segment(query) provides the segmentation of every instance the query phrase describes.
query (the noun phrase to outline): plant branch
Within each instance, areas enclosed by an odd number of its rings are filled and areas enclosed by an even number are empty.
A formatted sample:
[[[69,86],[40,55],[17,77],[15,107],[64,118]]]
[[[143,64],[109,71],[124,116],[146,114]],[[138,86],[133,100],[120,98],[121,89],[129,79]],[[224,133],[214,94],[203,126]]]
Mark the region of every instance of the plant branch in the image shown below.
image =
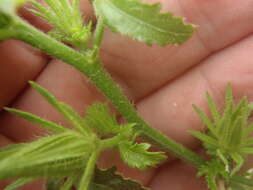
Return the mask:
[[[107,139],[101,141],[101,149],[103,150],[107,149],[112,148],[116,145],[118,145],[118,143],[122,141],[123,137],[120,135],[118,135],[111,138]]]
[[[98,48],[100,48],[103,37],[104,31],[104,22],[103,18],[99,17],[98,20],[96,27],[95,33],[94,36],[94,46]]]
[[[113,80],[100,64],[99,61],[90,59],[86,55],[82,54],[63,44],[57,41],[40,31],[35,28],[24,21],[17,17],[17,21],[15,27],[17,33],[16,38],[25,42],[47,53],[52,56],[62,60],[67,63],[71,65],[84,74],[90,79],[103,94],[107,97],[123,116],[128,122],[132,123],[136,123],[136,127],[137,131],[141,131],[143,137],[147,138],[161,147],[172,153],[176,156],[185,161],[195,166],[195,167],[199,167],[206,162],[204,159],[195,153],[181,145],[160,132],[152,128],[139,116],[134,107],[128,99],[122,92],[117,84]]]
[[[6,28],[4,29],[0,29],[0,41],[15,37],[16,36],[15,31],[15,30],[10,29],[12,28]]]
[[[100,153],[100,148],[98,148],[98,149],[94,151],[91,155],[89,159],[86,167],[85,170],[84,174],[81,179],[80,182],[78,189],[79,190],[88,190],[89,188],[90,183],[93,176],[94,171],[97,159]]]

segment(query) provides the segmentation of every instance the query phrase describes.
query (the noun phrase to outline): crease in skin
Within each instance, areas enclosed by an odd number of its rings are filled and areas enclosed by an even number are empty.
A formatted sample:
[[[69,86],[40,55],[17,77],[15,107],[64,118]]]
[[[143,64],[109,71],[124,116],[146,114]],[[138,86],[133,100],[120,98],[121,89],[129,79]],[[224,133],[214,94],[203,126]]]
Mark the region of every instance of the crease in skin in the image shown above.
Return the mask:
[[[1,62],[1,68],[0,72],[1,78],[0,86],[2,90],[0,97],[0,105],[1,109],[4,106],[9,105],[12,101],[16,99],[26,86],[28,80],[34,79],[40,72],[44,68],[48,61],[47,57],[39,53],[33,53],[38,51],[36,50],[31,51],[28,49],[28,45],[26,45],[22,42],[14,40],[8,40],[0,44],[1,54],[0,52]],[[15,74],[10,77],[10,73],[15,73]],[[15,56],[12,55],[15,54]]]

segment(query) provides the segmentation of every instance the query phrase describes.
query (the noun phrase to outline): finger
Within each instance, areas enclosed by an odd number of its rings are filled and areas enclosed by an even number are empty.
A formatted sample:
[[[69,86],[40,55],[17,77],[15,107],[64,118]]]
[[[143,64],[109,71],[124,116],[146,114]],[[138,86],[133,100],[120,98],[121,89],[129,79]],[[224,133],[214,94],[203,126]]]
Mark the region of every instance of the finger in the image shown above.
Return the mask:
[[[27,81],[36,78],[46,64],[48,59],[45,55],[25,44],[21,42],[14,40],[9,40],[4,42],[0,43],[0,87],[1,91],[0,96],[0,110],[4,106],[8,105],[11,101],[15,99],[19,93],[23,90],[27,83]]]
[[[44,182],[41,180],[37,180],[24,186],[18,189],[23,190],[29,190],[33,189],[40,190],[45,189],[43,188],[44,186]],[[4,147],[5,146],[13,143],[13,141],[0,134],[0,147]],[[4,190],[4,188],[8,185],[14,181],[9,180],[5,180],[0,182],[0,190]]]
[[[186,17],[187,21],[194,23],[199,27],[192,38],[184,44],[180,46],[168,46],[164,48],[154,46],[150,47],[106,30],[102,51],[102,56],[108,70],[115,76],[125,83],[129,90],[133,100],[140,99],[156,90],[198,63],[205,58],[234,43],[253,32],[252,13],[253,3],[251,0],[239,1],[233,0],[205,1],[198,0],[182,1],[173,1],[161,0],[164,10],[168,10],[178,15]],[[229,30],[231,26],[239,26]],[[151,1],[158,2],[156,0]]]
[[[179,161],[175,161],[174,163],[171,163],[165,166],[160,169],[152,180],[149,185],[150,188],[154,190],[165,190],[169,189],[178,190],[186,190],[184,189],[191,190],[207,190],[206,184],[203,178],[197,178],[196,175],[196,169],[191,166],[186,164]]]
[[[201,129],[202,125],[200,120],[194,112],[192,108],[193,103],[207,112],[207,104],[204,94],[208,91],[213,95],[218,106],[222,108],[222,105],[224,101],[224,94],[225,88],[228,82],[231,82],[236,100],[244,96],[248,96],[249,100],[253,100],[253,80],[252,76],[253,72],[253,65],[252,67],[253,56],[251,50],[253,47],[253,36],[250,36],[242,41],[212,56],[200,65],[187,72],[179,78],[143,100],[136,105],[142,117],[153,126],[170,136],[178,142],[193,148],[197,146],[197,145],[193,138],[186,131]]]

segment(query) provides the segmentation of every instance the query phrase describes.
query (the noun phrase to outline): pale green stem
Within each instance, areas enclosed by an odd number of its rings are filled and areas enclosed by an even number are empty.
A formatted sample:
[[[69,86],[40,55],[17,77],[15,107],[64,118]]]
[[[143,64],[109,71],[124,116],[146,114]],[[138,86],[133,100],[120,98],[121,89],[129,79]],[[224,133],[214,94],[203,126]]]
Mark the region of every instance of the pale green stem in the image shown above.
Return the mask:
[[[12,28],[7,28],[5,29],[0,29],[0,41],[15,37],[16,35],[16,34],[15,30],[10,29]]]
[[[104,22],[103,18],[99,17],[97,23],[95,32],[94,37],[94,46],[98,48],[100,48],[102,42],[104,31]]]
[[[84,173],[80,181],[80,183],[78,189],[79,190],[88,190],[89,188],[89,186],[93,176],[96,163],[97,160],[100,153],[100,148],[99,148],[93,152],[90,157],[87,163],[87,165],[85,169]]]
[[[120,142],[125,138],[120,135],[118,135],[111,138],[107,139],[101,141],[101,150],[109,149],[114,147],[120,143],[118,142]]]
[[[73,177],[68,177],[66,181],[63,186],[62,186],[60,190],[70,190],[72,187],[76,179],[75,180],[75,176]]]
[[[172,139],[168,137],[160,132],[152,128],[140,117],[136,111],[134,106],[122,92],[119,87],[101,65],[98,61],[95,62],[84,55],[53,39],[47,35],[41,32],[22,20],[19,19],[15,27],[18,32],[16,38],[21,40],[49,54],[54,57],[58,58],[71,65],[84,74],[95,84],[112,103],[129,123],[136,123],[136,130],[141,131],[143,135],[142,136],[154,142],[159,146],[174,154],[174,155],[187,162],[194,165],[195,167],[199,167],[206,162],[204,159],[195,153],[181,145],[177,143]]]

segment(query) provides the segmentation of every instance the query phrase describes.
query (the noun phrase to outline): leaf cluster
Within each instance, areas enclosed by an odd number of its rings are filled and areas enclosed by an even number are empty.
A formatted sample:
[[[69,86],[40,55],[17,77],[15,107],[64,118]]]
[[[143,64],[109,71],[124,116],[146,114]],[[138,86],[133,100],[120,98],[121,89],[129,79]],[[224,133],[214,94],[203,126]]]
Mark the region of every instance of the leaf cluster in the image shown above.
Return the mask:
[[[96,160],[92,160],[94,153],[99,153],[108,148],[115,148],[119,149],[122,158],[129,166],[141,169],[145,169],[150,166],[154,166],[167,158],[162,152],[148,152],[150,145],[146,143],[139,144],[134,142],[135,131],[133,130],[134,124],[119,125],[114,115],[110,114],[107,104],[103,103],[97,103],[87,108],[85,117],[80,116],[73,108],[59,101],[51,94],[47,90],[33,82],[29,82],[51,105],[69,121],[73,128],[69,129],[63,126],[41,118],[33,114],[10,108],[6,108],[6,110],[29,121],[39,125],[53,133],[30,143],[26,143],[13,145],[0,149],[0,179],[17,178],[21,178],[6,188],[8,190],[14,189],[24,184],[41,177],[46,178],[58,179],[61,190],[65,190],[70,189],[73,185],[77,185],[78,189],[86,190],[81,185],[83,176],[93,175]],[[94,186],[90,185],[86,187],[93,190]],[[84,178],[86,185],[88,179]],[[87,168],[92,168],[90,172]],[[100,183],[95,186],[101,186]],[[94,165],[89,164],[94,162]]]
[[[213,98],[207,93],[206,97],[207,97],[208,106],[211,114],[211,119],[200,109],[196,105],[193,106],[196,112],[201,119],[207,127],[207,132],[191,131],[190,132],[193,136],[202,141],[205,148],[208,154],[212,156],[212,159],[204,166],[200,170],[200,175],[207,175],[208,183],[211,189],[216,189],[217,177],[221,177],[225,179],[229,183],[231,177],[236,174],[244,163],[248,155],[253,153],[253,139],[251,136],[253,129],[253,124],[249,123],[249,118],[251,111],[248,101],[246,97],[242,98],[238,104],[235,104],[233,97],[232,90],[229,84],[226,91],[224,111],[221,113],[218,108],[215,104]]]
[[[71,1],[67,0],[45,0],[45,3],[49,6],[47,7],[43,6],[42,4],[36,1],[32,2],[34,9],[30,9],[31,12],[36,15],[41,17],[46,20],[54,26],[54,29],[49,32],[49,34],[58,40],[66,42],[71,44],[78,48],[82,48],[86,47],[87,42],[91,35],[91,22],[87,25],[84,24],[84,20],[80,11],[80,0],[75,0]]]
[[[186,24],[182,18],[174,16],[170,13],[160,13],[161,7],[160,3],[152,4],[147,4],[143,3],[138,0],[95,0],[92,2],[98,19],[98,24],[102,20],[102,24],[108,26],[113,31],[130,37],[136,40],[150,44],[157,44],[163,46],[169,44],[181,44],[192,36],[195,26],[190,24]],[[79,9],[79,0],[73,0],[72,3],[68,0],[45,0],[48,8],[33,0],[33,6],[36,8],[31,10],[34,14],[41,17],[46,20],[54,26],[54,29],[49,33],[54,37],[59,40],[67,42],[78,48],[85,49],[89,38],[91,37],[91,22],[87,25],[83,24],[83,19]],[[99,34],[95,38],[102,38]],[[96,43],[97,39],[94,40]]]
[[[136,40],[144,42],[151,45],[155,43],[162,46],[169,44],[180,44],[182,43],[191,37],[194,29],[194,26],[190,24],[185,24],[182,18],[173,16],[171,13],[160,13],[161,6],[159,3],[153,4],[148,4],[142,3],[138,0],[94,0],[94,5],[96,14],[104,19],[107,26],[109,26],[112,31],[131,37]]]

